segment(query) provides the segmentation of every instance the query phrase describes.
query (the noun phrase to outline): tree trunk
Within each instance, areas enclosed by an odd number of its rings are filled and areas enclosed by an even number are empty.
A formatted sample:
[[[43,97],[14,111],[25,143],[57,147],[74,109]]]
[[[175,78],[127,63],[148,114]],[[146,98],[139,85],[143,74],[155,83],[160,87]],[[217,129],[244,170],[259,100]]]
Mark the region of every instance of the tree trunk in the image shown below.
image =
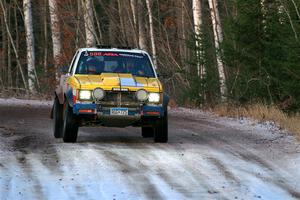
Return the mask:
[[[201,41],[201,30],[203,21],[202,20],[202,13],[201,0],[193,0],[193,6],[192,4],[193,10],[194,28],[195,33],[196,37],[196,45],[197,51],[196,49],[197,65],[197,73],[200,78],[203,79],[204,76],[206,72],[205,73],[205,69],[204,65],[201,64],[203,55]]]
[[[118,12],[119,16],[120,26],[119,28],[122,35],[122,37],[121,35],[123,46],[125,43],[125,47],[128,43],[128,40],[125,28],[124,18],[123,11],[123,7],[120,0],[117,0],[118,4]]]
[[[138,24],[139,28],[138,26],[139,32],[139,45],[140,49],[147,50],[146,40],[145,35],[147,34],[145,34],[144,17],[143,13],[144,9],[143,1],[142,0],[138,0]]]
[[[218,9],[217,2],[216,0],[208,0],[209,4],[210,11],[213,29],[215,46],[216,52],[217,63],[219,76],[220,88],[221,97],[222,101],[226,100],[226,91],[227,93],[226,81],[224,65],[222,61],[221,55],[219,51],[220,49],[220,42],[221,44],[223,40],[223,36],[220,21],[219,13]]]
[[[33,32],[32,17],[32,13],[31,0],[23,0],[24,17],[24,21],[26,36],[27,55],[28,83],[30,93],[35,93],[35,58],[34,39]]]
[[[97,36],[96,39],[97,37],[97,43],[99,44],[103,44],[103,36],[100,23],[99,17],[98,17],[96,9],[94,4],[92,4],[93,11],[93,15],[94,14],[97,26],[97,28],[99,35],[99,40]]]
[[[110,17],[109,15],[109,44],[113,46],[116,45],[116,31],[117,33],[116,28],[117,30],[116,26],[116,23],[114,19],[115,14],[116,15],[114,11],[115,11],[115,5],[116,7],[115,3],[116,4],[115,0],[110,0],[109,5],[109,11],[112,13]]]
[[[2,45],[1,47],[2,51],[0,52],[1,54],[1,62],[0,71],[1,75],[0,73],[0,78],[2,82],[2,87],[4,90],[5,84],[5,79],[4,81],[5,74],[6,60],[6,56],[7,40],[7,35],[5,27],[4,18],[3,20],[4,16],[2,14],[0,17],[1,23],[2,39]]]
[[[92,4],[93,2],[90,0],[82,0],[82,2],[84,13],[85,30],[86,36],[86,43],[87,47],[91,47],[95,46],[96,40],[95,35],[95,31],[93,15],[93,11]]]
[[[137,4],[136,0],[130,0],[130,2],[132,13],[134,25],[135,31],[137,27],[137,13],[136,15],[137,11],[137,5],[135,4]]]
[[[186,47],[185,40],[185,12],[184,8],[185,0],[176,0],[176,19],[177,31],[178,45],[180,58],[181,64],[183,64],[185,60],[185,45]]]
[[[130,0],[131,9],[132,13],[133,25],[134,39],[135,47],[138,47],[138,28],[137,30],[138,25],[137,12],[137,1],[135,0]]]
[[[49,0],[45,0],[44,2],[45,8],[44,8],[45,10],[43,19],[44,37],[44,62],[43,60],[44,73],[47,74],[48,68],[48,40],[48,31],[47,26],[48,28],[47,19],[47,6],[46,8],[47,2]]]
[[[150,0],[146,0],[147,7],[149,20],[150,34],[152,50],[152,54],[154,66],[157,67],[157,60],[156,49],[155,42],[154,31],[153,24],[152,7],[152,1]]]
[[[12,66],[11,49],[11,45],[12,44],[8,43],[7,54],[8,58],[7,56],[7,79],[8,87],[12,88]],[[11,27],[11,10],[9,5],[8,8],[7,21],[8,27]],[[17,51],[18,51],[17,47],[16,50]]]
[[[80,15],[81,11],[81,0],[77,0],[77,6],[76,21],[76,28],[75,35],[76,33],[75,46],[77,50],[79,48],[80,36],[80,30],[81,26],[80,25],[81,19]]]
[[[15,26],[15,32],[16,36],[15,41],[16,45],[16,49],[19,53],[19,42],[20,44],[19,29],[18,22],[17,13],[18,9],[17,11],[17,2],[15,2],[16,4],[15,8],[14,6],[14,10]],[[19,74],[18,70],[16,70],[15,77],[15,84],[16,88],[18,87],[19,83]]]
[[[61,33],[58,14],[57,0],[49,0],[49,7],[50,19],[52,36],[53,52],[54,65],[56,73],[56,80],[58,80],[59,79],[57,71],[58,67],[61,62],[62,52],[61,35],[60,35]]]
[[[4,21],[9,40],[10,40],[11,46],[12,46],[16,57],[17,65],[20,71],[22,78],[23,83],[26,91],[28,94],[28,89],[26,81],[22,68],[19,57],[19,55],[16,49],[13,38],[12,37],[8,24],[7,20],[6,11],[3,4],[3,1],[0,1],[0,5],[2,10],[3,18],[4,16]]]

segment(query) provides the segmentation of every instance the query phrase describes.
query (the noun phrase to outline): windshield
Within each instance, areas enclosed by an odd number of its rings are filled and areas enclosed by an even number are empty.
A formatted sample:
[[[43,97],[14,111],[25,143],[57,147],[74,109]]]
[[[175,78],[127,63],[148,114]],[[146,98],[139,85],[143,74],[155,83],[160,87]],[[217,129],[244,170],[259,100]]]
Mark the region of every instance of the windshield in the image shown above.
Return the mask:
[[[113,73],[129,73],[135,76],[148,77],[155,77],[153,69],[151,64],[147,55],[142,54],[138,53],[110,52],[101,52],[93,51],[91,52],[82,52],[77,66],[75,74],[90,74]]]

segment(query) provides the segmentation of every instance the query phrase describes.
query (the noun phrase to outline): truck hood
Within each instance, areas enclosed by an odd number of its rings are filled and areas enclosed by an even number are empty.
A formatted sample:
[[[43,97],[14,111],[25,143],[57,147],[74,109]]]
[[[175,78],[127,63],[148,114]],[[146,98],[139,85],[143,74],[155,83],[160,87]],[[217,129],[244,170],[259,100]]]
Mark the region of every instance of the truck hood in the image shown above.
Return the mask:
[[[100,87],[106,90],[110,90],[113,88],[126,88],[129,90],[137,90],[142,88],[147,89],[155,89],[160,91],[161,89],[161,85],[160,81],[156,78],[138,77],[131,74],[106,73],[102,73],[101,75],[75,75],[75,77],[79,84],[81,89],[93,89],[97,87]]]

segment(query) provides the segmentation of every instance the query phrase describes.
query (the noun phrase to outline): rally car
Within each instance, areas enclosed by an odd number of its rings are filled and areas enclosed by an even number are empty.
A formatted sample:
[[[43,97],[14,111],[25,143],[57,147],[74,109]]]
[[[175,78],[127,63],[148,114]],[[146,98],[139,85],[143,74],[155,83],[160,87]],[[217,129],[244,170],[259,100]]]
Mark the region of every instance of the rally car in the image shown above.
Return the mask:
[[[155,142],[167,143],[168,139],[168,113],[167,109],[169,98],[164,92],[150,57],[148,53],[142,50],[127,48],[93,47],[95,48],[82,48],[78,50],[74,56],[70,66],[66,68],[60,78],[60,82],[55,91],[55,97],[51,115],[54,122],[54,138],[63,138],[63,142],[76,142],[78,134],[79,127],[84,126],[94,126],[125,127],[130,126],[141,127],[141,133],[142,137],[153,137]]]

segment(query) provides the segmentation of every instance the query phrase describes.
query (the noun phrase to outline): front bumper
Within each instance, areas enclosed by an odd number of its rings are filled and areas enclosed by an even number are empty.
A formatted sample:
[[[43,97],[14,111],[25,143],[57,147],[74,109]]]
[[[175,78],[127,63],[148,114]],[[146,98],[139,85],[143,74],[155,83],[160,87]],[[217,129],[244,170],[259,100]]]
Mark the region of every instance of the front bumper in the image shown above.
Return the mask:
[[[105,118],[109,117],[126,118],[126,117],[133,118],[149,117],[157,117],[159,118],[164,116],[164,110],[162,106],[163,105],[143,105],[139,107],[128,107],[128,115],[124,116],[118,116],[110,115],[110,109],[112,108],[116,108],[119,106],[109,107],[104,107],[98,104],[93,104],[95,103],[88,104],[78,103],[73,105],[73,112],[74,114],[79,116],[80,118],[80,115],[93,115],[97,116],[97,118],[105,117]]]

